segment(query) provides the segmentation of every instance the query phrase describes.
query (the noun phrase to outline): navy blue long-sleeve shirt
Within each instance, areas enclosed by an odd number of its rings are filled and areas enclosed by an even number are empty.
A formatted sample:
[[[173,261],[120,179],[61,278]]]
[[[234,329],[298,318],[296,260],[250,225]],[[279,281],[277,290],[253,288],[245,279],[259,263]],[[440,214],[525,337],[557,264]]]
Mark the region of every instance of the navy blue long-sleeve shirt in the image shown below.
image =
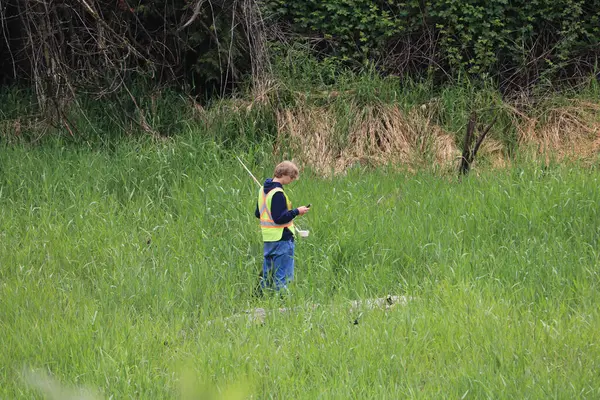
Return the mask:
[[[273,195],[271,202],[271,213],[273,220],[276,224],[286,224],[295,218],[299,213],[297,208],[288,210],[286,200],[284,195],[282,192],[278,192]],[[271,190],[278,187],[283,189],[282,183],[275,182],[270,178],[265,180],[263,185],[264,193],[266,194]],[[284,228],[282,237],[280,241],[289,240],[293,241],[294,240],[292,232],[287,228]],[[255,212],[255,217],[260,218],[259,205],[257,201],[257,206]]]

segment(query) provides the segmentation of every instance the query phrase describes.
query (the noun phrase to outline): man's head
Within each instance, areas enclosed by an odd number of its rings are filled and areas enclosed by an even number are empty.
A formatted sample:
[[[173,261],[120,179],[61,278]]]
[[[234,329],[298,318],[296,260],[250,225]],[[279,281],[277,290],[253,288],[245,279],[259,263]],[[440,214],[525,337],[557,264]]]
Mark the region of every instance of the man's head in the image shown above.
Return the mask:
[[[283,161],[275,167],[274,174],[273,174],[275,179],[283,184],[288,184],[297,179],[299,174],[298,168],[293,162],[289,161]]]

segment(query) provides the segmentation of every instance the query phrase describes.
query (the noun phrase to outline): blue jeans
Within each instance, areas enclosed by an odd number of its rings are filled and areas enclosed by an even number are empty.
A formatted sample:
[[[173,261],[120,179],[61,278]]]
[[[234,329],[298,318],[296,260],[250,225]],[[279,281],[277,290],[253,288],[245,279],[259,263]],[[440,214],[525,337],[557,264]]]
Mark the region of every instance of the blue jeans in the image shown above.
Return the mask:
[[[261,288],[273,288],[277,291],[283,290],[287,290],[287,284],[293,279],[294,271],[294,255],[295,243],[292,241],[280,241],[276,242],[264,242],[264,251],[263,272],[261,280]]]

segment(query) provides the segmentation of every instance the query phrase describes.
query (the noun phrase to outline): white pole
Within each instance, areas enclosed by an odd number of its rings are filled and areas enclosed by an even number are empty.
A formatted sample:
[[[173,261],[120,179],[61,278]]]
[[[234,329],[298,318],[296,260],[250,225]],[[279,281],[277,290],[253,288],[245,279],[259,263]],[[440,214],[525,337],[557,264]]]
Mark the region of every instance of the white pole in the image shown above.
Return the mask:
[[[246,166],[238,156],[236,156],[236,157],[240,163],[241,163],[244,168],[250,175],[260,188],[261,187],[262,187],[261,183],[260,183]]]

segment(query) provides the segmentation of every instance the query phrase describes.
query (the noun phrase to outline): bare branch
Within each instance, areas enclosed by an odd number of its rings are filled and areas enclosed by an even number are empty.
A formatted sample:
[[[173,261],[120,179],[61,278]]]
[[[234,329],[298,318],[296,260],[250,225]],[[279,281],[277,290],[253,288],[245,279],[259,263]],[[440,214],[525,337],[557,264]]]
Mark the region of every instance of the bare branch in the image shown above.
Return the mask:
[[[201,10],[202,5],[204,4],[205,0],[198,0],[195,5],[193,15],[189,18],[187,22],[183,24],[179,29],[178,27],[178,31],[180,31],[188,27],[191,23],[195,21],[199,14]]]

